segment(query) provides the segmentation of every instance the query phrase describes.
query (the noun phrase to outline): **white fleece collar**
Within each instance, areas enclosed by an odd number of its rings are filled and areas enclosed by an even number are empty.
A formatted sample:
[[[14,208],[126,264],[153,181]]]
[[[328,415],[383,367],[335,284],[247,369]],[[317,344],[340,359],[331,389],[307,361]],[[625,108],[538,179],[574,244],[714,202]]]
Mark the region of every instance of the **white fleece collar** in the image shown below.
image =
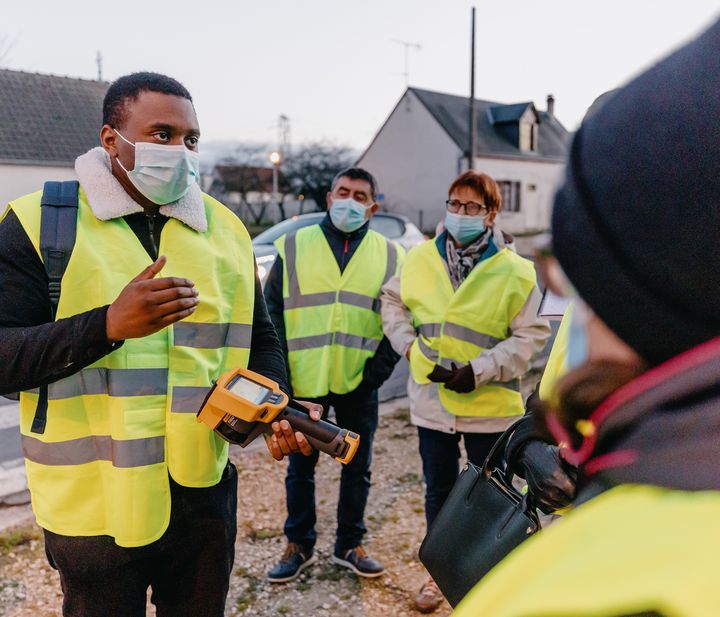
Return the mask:
[[[143,211],[143,207],[131,198],[112,174],[109,154],[101,147],[96,147],[76,159],[75,170],[93,213],[100,220],[110,220]],[[207,221],[202,193],[198,184],[193,184],[186,194],[178,200],[160,207],[159,212],[165,216],[177,219],[191,228],[202,233],[207,232]]]

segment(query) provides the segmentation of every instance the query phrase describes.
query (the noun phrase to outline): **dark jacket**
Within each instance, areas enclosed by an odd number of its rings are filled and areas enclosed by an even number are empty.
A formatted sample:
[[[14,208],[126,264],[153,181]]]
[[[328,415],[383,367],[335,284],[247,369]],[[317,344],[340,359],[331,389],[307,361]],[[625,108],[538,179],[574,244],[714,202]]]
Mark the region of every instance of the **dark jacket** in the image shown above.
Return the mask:
[[[12,210],[0,224],[0,394],[33,388],[54,382],[77,372],[108,354],[116,347],[107,342],[105,322],[108,306],[99,307],[52,323],[46,269]],[[249,368],[263,374],[276,381],[288,393],[289,389],[285,365],[276,333],[268,316],[259,281],[256,274],[253,324]],[[147,216],[140,213],[124,217],[150,256],[156,258],[165,217],[156,214],[152,237]]]
[[[585,496],[595,494],[606,487],[629,483],[648,484],[665,488],[689,491],[720,490],[720,387],[717,382],[720,371],[720,338],[716,338],[666,362],[650,370],[617,391],[590,416],[597,421],[597,438],[590,460],[580,461],[579,500],[583,502]]]
[[[391,374],[400,357],[392,348],[387,338],[383,337],[373,357],[367,360],[363,372],[363,380],[356,390],[358,394],[364,394],[380,387]],[[268,312],[280,339],[287,360],[287,348],[284,319],[283,282],[283,260],[278,256],[267,278],[264,291]],[[332,224],[328,214],[319,224],[342,273],[369,229],[368,223],[352,233],[345,233],[339,230]]]

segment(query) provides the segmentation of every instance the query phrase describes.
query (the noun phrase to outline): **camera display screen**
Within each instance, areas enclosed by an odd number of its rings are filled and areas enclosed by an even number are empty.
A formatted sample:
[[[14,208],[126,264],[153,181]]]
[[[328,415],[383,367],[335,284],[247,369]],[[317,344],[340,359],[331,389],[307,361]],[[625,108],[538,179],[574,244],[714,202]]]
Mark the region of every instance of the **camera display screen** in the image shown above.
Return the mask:
[[[255,404],[261,404],[270,393],[269,389],[248,379],[240,377],[229,384],[228,390],[233,393]]]

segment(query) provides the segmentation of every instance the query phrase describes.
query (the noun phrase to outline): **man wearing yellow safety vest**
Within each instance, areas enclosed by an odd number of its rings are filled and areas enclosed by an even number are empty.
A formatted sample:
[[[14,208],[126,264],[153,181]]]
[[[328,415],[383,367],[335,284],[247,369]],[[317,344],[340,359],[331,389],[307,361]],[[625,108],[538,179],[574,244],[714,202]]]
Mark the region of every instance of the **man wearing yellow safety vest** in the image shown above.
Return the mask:
[[[396,274],[403,258],[403,249],[369,228],[369,220],[378,209],[376,181],[370,173],[360,168],[350,168],[336,174],[327,197],[328,214],[320,224],[309,226],[282,237],[276,242],[278,257],[266,281],[265,292],[268,309],[285,349],[294,394],[335,409],[337,423],[360,434],[360,446],[352,461],[342,468],[333,561],[364,577],[374,577],[383,574],[384,567],[365,552],[361,542],[365,532],[364,512],[370,488],[372,443],[378,417],[378,388],[389,376],[399,358],[383,334],[380,315],[379,298],[382,285]],[[306,457],[290,455],[286,482],[288,516],[284,528],[289,543],[283,557],[268,573],[268,580],[278,583],[290,581],[316,560],[313,551],[316,539],[314,477],[317,456]]]
[[[48,561],[58,570],[64,594],[63,615],[76,617],[145,616],[148,586],[159,616],[222,616],[233,562],[236,531],[237,472],[228,459],[228,445],[195,418],[212,381],[227,369],[240,366],[263,372],[288,389],[281,350],[261,294],[248,232],[233,213],[198,189],[198,123],[190,93],[174,79],[154,73],[138,73],[115,80],[105,95],[100,146],[77,158],[75,169],[80,183],[66,183],[11,201],[0,221],[0,393],[20,390],[21,433],[33,510],[44,533]],[[48,215],[65,222],[50,230],[67,239],[71,227],[74,235],[61,283],[55,279],[53,261],[68,248],[47,250]],[[269,446],[276,459],[293,450],[312,451],[305,438],[277,424]]]
[[[501,195],[496,182],[485,174],[469,170],[457,178],[449,188],[443,232],[436,238],[416,247],[408,254],[400,275],[393,278],[383,287],[382,304],[383,327],[395,350],[409,357],[411,375],[408,386],[411,403],[411,419],[418,427],[419,445],[426,485],[425,509],[428,528],[445,501],[458,475],[460,451],[458,446],[461,436],[470,461],[480,466],[497,438],[525,411],[519,382],[528,369],[532,358],[541,350],[550,332],[547,322],[537,317],[540,295],[532,262],[517,255],[509,244],[510,240],[494,223],[501,206]],[[429,578],[416,598],[417,608],[428,613],[439,606],[442,596],[434,582]]]
[[[569,363],[569,372],[558,385],[557,399],[541,420],[564,449],[563,457],[580,468],[573,511],[520,546],[481,580],[456,609],[456,617],[539,617],[566,615],[576,617],[713,617],[718,615],[718,571],[720,567],[720,388],[720,272],[716,265],[720,257],[715,231],[720,229],[720,143],[717,120],[720,114],[720,22],[715,22],[707,31],[611,95],[575,134],[565,181],[556,196],[552,222],[554,254],[576,296],[568,347],[584,351]]]

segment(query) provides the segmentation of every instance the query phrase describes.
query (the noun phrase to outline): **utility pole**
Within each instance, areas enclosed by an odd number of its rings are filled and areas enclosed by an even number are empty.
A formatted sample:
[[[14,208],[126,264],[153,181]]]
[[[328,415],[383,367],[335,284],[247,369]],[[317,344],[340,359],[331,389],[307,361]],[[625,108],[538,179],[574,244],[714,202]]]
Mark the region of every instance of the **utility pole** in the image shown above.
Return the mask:
[[[97,81],[102,81],[102,65],[103,59],[100,50],[98,50],[96,55],[97,73]]]
[[[474,165],[476,149],[476,138],[477,132],[475,108],[475,15],[476,9],[472,6],[471,13],[471,47],[470,70],[470,87],[469,110],[469,118],[468,129],[469,133],[468,168],[470,170],[474,169]]]
[[[405,86],[408,87],[409,83],[409,52],[410,48],[420,50],[422,49],[421,44],[404,41],[402,40],[392,39],[392,41],[403,46],[404,48],[404,70],[401,74],[405,79]]]

